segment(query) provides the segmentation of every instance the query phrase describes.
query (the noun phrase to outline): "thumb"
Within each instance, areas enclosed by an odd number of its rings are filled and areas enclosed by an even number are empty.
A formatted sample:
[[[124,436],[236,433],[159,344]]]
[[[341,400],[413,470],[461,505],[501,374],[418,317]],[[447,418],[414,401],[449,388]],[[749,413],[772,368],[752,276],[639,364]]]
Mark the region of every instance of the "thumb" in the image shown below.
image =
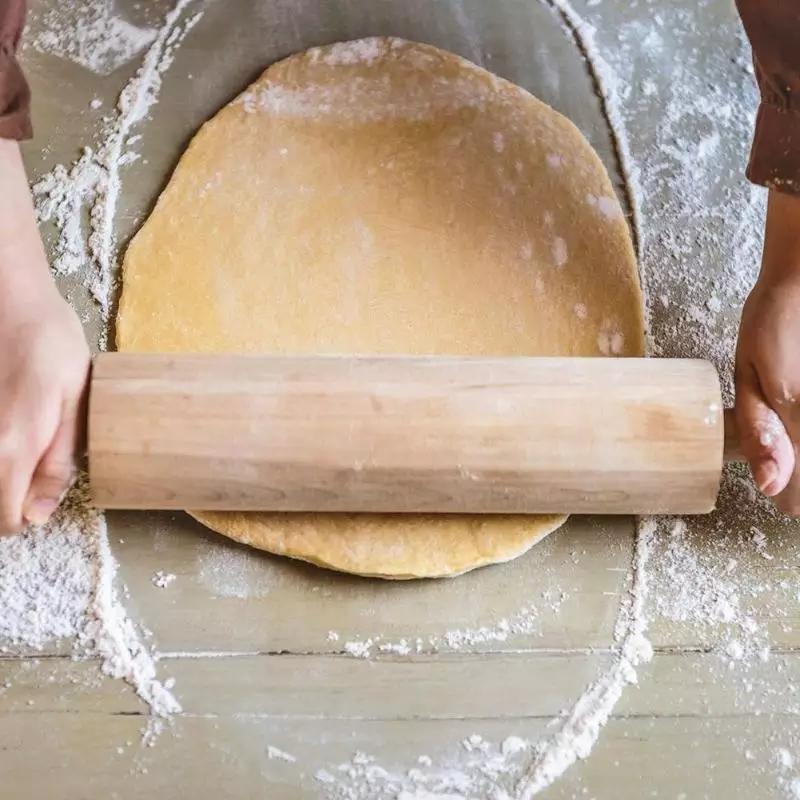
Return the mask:
[[[75,459],[79,435],[77,409],[69,413],[63,415],[52,441],[39,462],[34,472],[23,507],[23,515],[28,522],[35,525],[42,525],[48,520],[60,503],[63,496],[70,487],[75,474]]]
[[[764,495],[772,497],[783,491],[791,478],[795,467],[795,453],[791,440],[779,416],[766,400],[755,371],[749,367],[737,377],[735,414],[742,450],[750,464],[756,484]]]

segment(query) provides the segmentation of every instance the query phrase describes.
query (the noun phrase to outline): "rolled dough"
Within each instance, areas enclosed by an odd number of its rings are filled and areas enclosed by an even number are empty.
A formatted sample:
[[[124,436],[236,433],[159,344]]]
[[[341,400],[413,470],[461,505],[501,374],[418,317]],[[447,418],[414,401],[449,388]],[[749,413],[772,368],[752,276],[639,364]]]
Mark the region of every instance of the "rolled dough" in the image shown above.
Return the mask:
[[[274,64],[250,87],[202,127],[189,146],[152,213],[127,250],[117,332],[120,350],[148,352],[224,352],[634,356],[643,353],[642,299],[629,230],[605,170],[594,151],[572,123],[522,89],[458,57],[429,46],[388,38],[375,38],[312,49]],[[451,575],[518,556],[565,521],[562,516],[402,516],[191,512],[205,525],[240,542],[342,571],[392,578]]]

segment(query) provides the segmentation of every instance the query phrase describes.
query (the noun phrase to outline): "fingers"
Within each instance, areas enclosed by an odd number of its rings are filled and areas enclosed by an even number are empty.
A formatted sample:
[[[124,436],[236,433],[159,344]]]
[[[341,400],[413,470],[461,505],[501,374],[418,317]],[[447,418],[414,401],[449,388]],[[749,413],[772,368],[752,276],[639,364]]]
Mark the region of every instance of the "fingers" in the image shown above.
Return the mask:
[[[783,512],[790,515],[800,515],[800,463],[797,459],[798,444],[800,446],[800,403],[798,403],[798,394],[791,385],[781,382],[777,385],[766,387],[765,394],[770,404],[777,414],[790,441],[794,458],[794,464],[793,471],[788,481],[774,497],[776,505]]]
[[[25,525],[22,513],[23,502],[28,488],[35,463],[31,460],[26,463],[20,459],[20,454],[26,451],[18,440],[9,436],[2,436],[0,440],[0,536],[19,532]]]
[[[23,516],[26,522],[35,525],[43,525],[57,509],[65,492],[69,489],[75,474],[74,460],[77,447],[78,430],[76,415],[72,413],[63,417],[52,441],[39,462],[32,476],[22,508]]]
[[[778,495],[790,484],[795,467],[795,450],[784,423],[765,397],[755,371],[748,366],[737,375],[736,398],[736,416],[742,450],[750,464],[756,484],[761,492],[770,498]]]

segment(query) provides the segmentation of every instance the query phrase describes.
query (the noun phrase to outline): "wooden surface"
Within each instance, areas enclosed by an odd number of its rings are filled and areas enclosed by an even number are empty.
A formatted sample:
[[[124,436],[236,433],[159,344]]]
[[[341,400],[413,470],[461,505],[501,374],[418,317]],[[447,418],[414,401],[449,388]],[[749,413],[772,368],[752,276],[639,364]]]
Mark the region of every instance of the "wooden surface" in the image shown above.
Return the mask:
[[[396,584],[346,577],[253,552],[215,536],[182,514],[110,513],[111,545],[120,565],[118,584],[130,615],[147,631],[163,677],[173,676],[183,710],[149,748],[141,739],[149,720],[129,686],[100,676],[95,663],[73,662],[71,642],[56,643],[37,654],[14,646],[0,652],[0,797],[39,799],[187,797],[285,799],[325,797],[315,771],[332,769],[361,749],[392,769],[409,770],[423,753],[440,763],[460,758],[463,738],[476,733],[497,743],[510,734],[535,739],[553,732],[552,722],[604,668],[632,560],[633,524],[630,518],[576,518],[519,560],[452,580]],[[734,512],[711,518],[694,530],[696,559],[708,566],[731,560],[766,590],[746,595],[755,620],[769,634],[770,658],[730,668],[717,646],[720,636],[692,620],[670,622],[652,599],[647,609],[655,658],[639,670],[638,685],[627,687],[588,758],[571,767],[542,797],[638,800],[645,798],[788,798],[776,751],[797,741],[800,724],[796,695],[800,679],[800,603],[795,595],[800,559],[794,530],[753,516],[745,496],[729,493],[723,500]],[[615,155],[586,67],[553,11],[538,2],[430,2],[426,0],[325,3],[242,0],[237,24],[229,2],[213,3],[179,53],[145,133],[145,161],[125,178],[117,231],[123,243],[148,208],[191,132],[270,61],[308,45],[375,33],[392,33],[448,47],[526,86],[575,120],[612,169]],[[92,119],[83,112],[95,95],[111,103],[138,61],[102,78],[68,62],[29,51],[24,55],[36,98],[37,137],[25,150],[33,174],[74,158],[77,147],[91,140]],[[642,41],[657,17],[666,14],[684,52],[709,52],[708,80],[731,92],[733,5],[722,0],[704,4],[710,21],[700,32],[682,28],[680,11],[696,2],[651,4],[575,3],[577,10],[598,20],[597,46],[605,53],[616,47],[618,26],[642,23]],[[655,80],[659,97],[668,95],[675,76],[675,50],[644,56],[644,47],[634,58],[637,81]],[[357,660],[346,655],[344,643],[380,636],[388,642],[422,638],[422,652]],[[454,650],[446,646],[447,631],[490,629],[522,613],[531,624],[503,641],[479,640]],[[98,330],[97,311],[87,300],[80,276],[66,276],[60,285],[80,307],[91,335]],[[653,118],[634,121],[630,133],[634,158],[643,152],[653,133]],[[755,524],[767,535],[769,560],[755,547],[729,544]],[[268,757],[269,744],[297,756],[294,764]],[[152,584],[158,570],[178,576],[165,590]],[[226,48],[219,47],[219,31],[231,31]],[[121,3],[136,19],[135,3]],[[742,167],[730,165],[731,183]]]
[[[703,361],[673,359],[218,356],[105,353],[95,359],[90,390],[88,448],[92,495],[98,507],[110,509],[177,509],[359,512],[689,514],[710,512],[716,501],[723,459],[723,419],[719,381],[713,366]]]

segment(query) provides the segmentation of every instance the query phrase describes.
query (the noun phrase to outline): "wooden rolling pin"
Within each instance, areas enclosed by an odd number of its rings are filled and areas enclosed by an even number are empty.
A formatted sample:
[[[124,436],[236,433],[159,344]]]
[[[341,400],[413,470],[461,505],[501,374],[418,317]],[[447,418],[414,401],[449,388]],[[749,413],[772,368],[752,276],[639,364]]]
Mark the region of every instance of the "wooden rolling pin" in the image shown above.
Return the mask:
[[[97,357],[91,382],[88,443],[90,478],[95,504],[107,508],[321,511],[520,513],[704,513],[714,508],[723,461],[724,423],[718,376],[710,363],[694,360],[555,358],[176,356],[110,353]]]

